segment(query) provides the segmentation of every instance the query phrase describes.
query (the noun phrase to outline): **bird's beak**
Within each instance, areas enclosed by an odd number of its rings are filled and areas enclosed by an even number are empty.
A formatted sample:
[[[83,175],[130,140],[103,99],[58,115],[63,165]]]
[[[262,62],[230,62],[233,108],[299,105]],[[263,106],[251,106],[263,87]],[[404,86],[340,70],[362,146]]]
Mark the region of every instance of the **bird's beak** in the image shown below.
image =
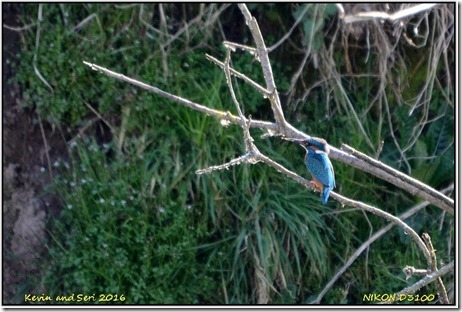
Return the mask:
[[[305,140],[294,139],[289,141],[302,145],[304,145]]]

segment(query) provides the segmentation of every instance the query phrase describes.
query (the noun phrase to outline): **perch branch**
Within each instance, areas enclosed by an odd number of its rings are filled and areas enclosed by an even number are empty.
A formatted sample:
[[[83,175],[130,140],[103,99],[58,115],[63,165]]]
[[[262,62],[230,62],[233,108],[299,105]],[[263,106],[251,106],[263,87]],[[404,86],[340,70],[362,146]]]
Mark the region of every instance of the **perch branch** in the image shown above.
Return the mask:
[[[336,273],[319,294],[314,301],[311,302],[311,304],[320,304],[322,299],[325,295],[332,287],[335,283],[343,274],[356,260],[359,256],[377,240],[393,228],[394,224],[388,224],[388,225],[379,230],[373,235],[357,249],[340,269]],[[413,215],[430,204],[427,200],[413,207],[398,217],[400,220],[404,220]]]
[[[258,59],[260,60],[264,74],[266,83],[266,89],[271,93],[268,97],[277,123],[262,121],[248,120],[243,117],[234,116],[229,112],[218,111],[171,94],[153,86],[149,85],[109,70],[95,64],[84,62],[88,66],[109,76],[129,83],[159,95],[210,116],[213,116],[221,120],[223,124],[233,123],[245,127],[248,121],[250,127],[263,129],[267,130],[269,136],[279,135],[288,138],[303,139],[309,137],[285,121],[275,86],[266,48],[264,43],[256,21],[251,15],[244,4],[240,4],[239,7],[244,15],[256,43]],[[409,180],[401,180],[389,172],[372,166],[367,162],[354,156],[332,147],[330,155],[332,159],[340,161],[351,166],[372,174],[384,180],[394,184],[414,195],[420,196],[440,208],[453,214],[453,200],[439,196],[435,196],[436,191],[430,188],[426,190],[433,190],[429,193],[420,190],[411,184],[409,184]]]
[[[335,199],[342,204],[353,207],[370,212],[383,218],[393,223],[399,227],[404,230],[404,233],[410,236],[417,244],[424,254],[426,258],[428,263],[430,263],[431,259],[430,253],[425,244],[418,234],[410,227],[399,218],[389,213],[377,208],[370,205],[365,204],[361,202],[352,200],[336,193],[331,192],[331,197]]]
[[[454,201],[440,192],[426,185],[415,179],[396,170],[389,166],[366,155],[343,143],[341,149],[363,161],[369,165],[370,170],[377,169],[385,172],[393,177],[392,183],[406,185],[412,194],[416,194],[421,197],[427,200],[434,199],[440,204],[436,205],[440,207],[445,211],[454,216]],[[400,183],[401,181],[405,183]]]
[[[428,262],[430,261],[430,254],[425,244],[417,233],[410,227],[399,218],[392,215],[378,208],[365,204],[361,202],[355,201],[348,198],[340,195],[334,192],[331,192],[331,197],[339,202],[343,205],[354,207],[366,211],[370,212],[379,216],[393,223],[402,229],[406,233],[416,242],[418,246],[422,251]],[[283,173],[283,174],[301,184],[307,188],[312,188],[309,180],[303,178],[289,170],[284,167],[263,154],[259,153],[255,158],[260,161],[274,168],[279,172]]]
[[[431,261],[430,253],[425,244],[417,233],[399,218],[380,209],[348,198],[340,195],[334,192],[331,192],[331,197],[344,205],[355,207],[365,211],[367,211],[377,215],[393,223],[399,227],[414,240],[422,251],[429,264]],[[251,152],[253,153],[252,157],[256,162],[260,161],[272,167],[283,174],[309,189],[314,189],[310,181],[285,168],[285,167],[259,152],[257,148]]]
[[[371,174],[393,184],[414,195],[418,195],[438,207],[453,215],[454,206],[453,201],[450,197],[443,202],[433,195],[437,191],[431,188],[432,192],[428,193],[420,191],[405,181],[397,178],[392,174],[380,169],[373,167],[367,162],[334,147],[330,146],[330,158],[334,159]],[[83,63],[91,68],[108,76],[131,84],[151,92],[178,103],[189,108],[217,118],[222,121],[229,123],[243,126],[247,119],[243,120],[239,117],[227,112],[215,110],[172,94],[155,87],[97,65],[84,61]],[[278,125],[274,123],[260,120],[250,120],[250,128],[257,128],[266,130],[271,135],[281,135],[278,131]],[[310,137],[287,123],[286,134],[286,138],[303,139]]]

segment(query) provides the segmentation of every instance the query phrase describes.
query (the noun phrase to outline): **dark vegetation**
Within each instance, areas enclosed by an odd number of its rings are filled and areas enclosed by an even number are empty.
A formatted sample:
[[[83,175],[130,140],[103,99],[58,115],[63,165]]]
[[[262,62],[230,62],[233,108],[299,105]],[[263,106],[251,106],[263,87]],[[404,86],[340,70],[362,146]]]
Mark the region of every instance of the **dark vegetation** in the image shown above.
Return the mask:
[[[40,194],[55,194],[60,212],[53,215],[47,207],[46,235],[40,239],[45,249],[34,264],[38,266],[30,284],[15,284],[7,303],[23,303],[23,293],[44,293],[53,297],[75,293],[125,295],[125,303],[166,304],[275,303],[310,303],[353,252],[376,231],[388,224],[383,219],[330,202],[322,207],[318,193],[309,192],[265,165],[239,166],[209,175],[197,176],[194,171],[235,158],[243,151],[241,130],[234,126],[224,127],[219,121],[90,70],[81,61],[92,62],[215,109],[234,111],[222,70],[205,60],[204,53],[223,58],[222,40],[254,45],[238,8],[232,4],[219,13],[223,5],[169,4],[120,5],[104,4],[44,4],[38,39],[38,4],[14,4],[24,29],[19,31],[18,54],[6,56],[15,70],[6,85],[19,86],[22,108],[61,137],[68,147],[55,165],[42,158],[43,176],[53,169],[53,180]],[[426,13],[427,19],[422,22],[423,13],[403,20],[405,27],[398,29],[392,22],[342,25],[334,5],[310,4],[305,17],[288,39],[269,55],[287,119],[302,131],[325,139],[334,146],[345,143],[439,190],[454,184],[454,61],[454,6],[444,4]],[[323,304],[360,304],[367,293],[395,293],[419,279],[415,276],[406,281],[402,269],[406,264],[425,269],[426,263],[415,244],[402,232],[393,228],[365,252],[341,277],[322,300]],[[334,161],[338,193],[399,215],[422,200],[370,175]],[[454,219],[431,205],[405,221],[419,233],[430,233],[441,265],[454,259]],[[248,5],[259,24],[268,47],[287,33],[306,4],[278,4]],[[258,148],[289,169],[307,176],[302,150],[278,138],[260,138],[259,130],[253,130]],[[273,116],[268,102],[246,84],[240,84],[237,93],[247,115],[265,120]],[[241,52],[233,57],[233,67],[259,82],[263,79],[256,59]],[[299,77],[295,77],[308,48],[312,51]],[[436,293],[434,284],[420,290],[423,294]],[[451,276],[443,278],[450,293],[453,285]],[[380,3],[369,8],[384,9]],[[427,40],[421,37],[428,27]],[[43,79],[34,72],[34,63]],[[186,27],[178,37],[171,36]],[[353,5],[345,9],[361,10]],[[398,3],[390,10],[400,10]]]

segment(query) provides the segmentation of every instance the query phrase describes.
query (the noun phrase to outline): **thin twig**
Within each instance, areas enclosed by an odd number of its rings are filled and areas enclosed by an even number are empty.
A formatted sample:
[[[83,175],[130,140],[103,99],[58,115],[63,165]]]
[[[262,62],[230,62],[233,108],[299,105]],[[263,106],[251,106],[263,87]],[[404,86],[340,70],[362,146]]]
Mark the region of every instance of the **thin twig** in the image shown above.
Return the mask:
[[[271,93],[263,87],[245,75],[239,72],[232,68],[230,68],[230,70],[231,74],[243,80],[258,91],[259,92],[265,97],[267,97],[272,94]],[[212,62],[222,68],[224,68],[225,64],[212,56],[211,56],[207,54],[205,56],[207,60],[211,61]]]
[[[242,49],[240,50],[246,51],[252,54],[253,56],[257,52],[256,48],[251,47],[246,45],[241,44],[228,41],[224,41],[223,43],[225,47],[230,48],[234,51],[237,49]]]
[[[185,106],[210,116],[212,116],[230,123],[239,125],[243,125],[248,120],[241,120],[241,118],[230,113],[212,109],[194,102],[188,100],[176,95],[169,93],[158,88],[128,77],[100,66],[84,61],[83,63],[91,68],[108,76],[131,84],[164,97]],[[252,120],[249,127],[264,129],[271,131],[276,132],[277,127],[274,123],[256,120]],[[300,131],[297,135],[301,135]]]
[[[247,163],[254,164],[258,162],[255,156],[260,154],[259,150],[256,147],[253,143],[253,139],[250,134],[249,129],[251,120],[249,117],[249,121],[244,121],[243,125],[241,125],[244,134],[243,137],[245,145],[246,154],[234,159],[227,163],[220,165],[212,166],[205,169],[196,170],[196,174],[207,174],[213,171],[218,170],[229,169],[229,167],[243,163]],[[232,48],[225,44],[226,50],[226,57],[223,69],[225,73],[227,84],[230,91],[231,97],[233,101],[238,112],[239,117],[243,120],[246,120],[243,114],[238,101],[236,97],[232,83],[230,67],[231,53]]]
[[[430,254],[425,244],[417,233],[410,227],[405,223],[395,216],[389,213],[377,208],[370,205],[365,204],[361,202],[352,200],[348,198],[338,194],[334,192],[331,192],[331,197],[339,202],[344,205],[355,207],[370,212],[379,216],[393,223],[405,231],[403,232],[408,235],[416,242],[418,246],[421,250],[426,258],[428,263],[430,260]]]
[[[313,4],[308,4],[310,3],[306,4],[305,3],[305,7],[289,31],[277,42],[267,49],[269,53],[273,51],[279,47],[284,41],[288,39],[297,26],[303,19],[306,13],[311,6]]]
[[[424,269],[416,269],[415,267],[411,266],[405,266],[403,269],[403,273],[404,273],[406,277],[406,282],[411,276],[415,275],[420,276],[424,276],[428,274],[428,270]]]
[[[433,246],[430,235],[427,233],[423,233],[422,237],[426,244],[428,249],[429,249],[431,257],[431,261],[429,269],[430,269],[432,273],[437,272],[438,270],[437,265],[436,252]],[[449,301],[447,295],[446,289],[442,280],[440,276],[439,278],[437,278],[435,282],[437,286],[438,290],[438,295],[440,299],[443,304],[449,304]]]
[[[401,158],[402,159],[403,159],[407,168],[407,172],[410,173],[411,169],[410,165],[396,137],[394,127],[393,129],[392,115],[390,111],[389,105],[388,103],[387,96],[384,92],[381,98],[384,104],[384,105],[386,112],[387,119],[390,132],[390,134],[397,149],[400,154]]]
[[[93,19],[96,18],[98,25],[101,26],[100,22],[99,23],[98,16],[96,13],[93,13],[91,14],[85,18],[75,26],[72,29],[72,31],[77,31],[79,30],[89,22]],[[102,30],[102,29],[100,26],[100,30]]]
[[[214,171],[221,171],[226,169],[227,170],[232,166],[239,165],[244,162],[245,162],[251,157],[250,153],[247,153],[243,155],[228,162],[224,164],[212,166],[202,169],[196,170],[196,174],[200,175],[205,174],[209,174]]]
[[[154,32],[159,35],[163,35],[163,33],[159,30],[151,25],[146,21],[143,18],[144,8],[144,4],[142,3],[138,5],[140,5],[140,10],[138,16],[139,21],[149,29],[153,31]],[[166,35],[168,35],[167,33]]]
[[[329,290],[334,284],[343,274],[366,249],[373,243],[393,228],[394,224],[390,224],[377,231],[374,235],[373,235],[357,249],[340,269],[336,273],[326,285],[316,298],[311,304],[320,304],[322,299]],[[399,216],[397,217],[403,221],[406,219],[415,214],[424,208],[431,204],[429,203],[431,202],[425,201],[411,208]],[[452,185],[441,191],[443,193],[449,192],[454,189],[454,185]],[[424,270],[426,275],[428,270]]]
[[[412,294],[414,293],[423,287],[433,282],[437,279],[450,273],[454,271],[454,261],[452,261],[452,262],[446,265],[436,272],[434,272],[430,274],[428,274],[422,279],[410,286],[404,289],[397,293],[396,292],[396,297],[399,297],[401,295]],[[390,304],[394,302],[392,301],[388,301],[386,302],[382,302],[379,304]]]
[[[10,30],[14,31],[19,32],[26,30],[35,26],[36,26],[36,23],[32,23],[32,24],[25,25],[21,27],[17,27],[6,25],[8,24],[3,24],[3,27]]]
[[[84,104],[101,120],[108,126],[113,134],[115,134],[115,131],[111,124],[94,108],[87,102],[85,100],[81,99]]]
[[[210,116],[216,117],[224,123],[229,123],[243,126],[247,119],[243,120],[239,117],[234,115],[229,112],[224,112],[219,110],[215,110],[172,94],[155,87],[97,65],[84,61],[83,63],[93,69],[113,78],[126,82],[166,98],[182,105]],[[451,211],[454,205],[448,205],[431,195],[434,193],[419,192],[419,190],[403,180],[398,179],[392,174],[380,169],[373,167],[367,162],[334,147],[330,146],[330,158],[341,162],[369,173],[391,183],[412,194],[422,197],[441,209]],[[275,123],[258,120],[250,120],[250,128],[257,128],[267,130],[269,135],[274,136],[282,135],[278,131],[279,127]],[[300,139],[304,139],[310,136],[295,128],[291,125],[287,123],[286,134],[287,138]],[[450,198],[449,201],[445,200],[445,202],[452,203]]]

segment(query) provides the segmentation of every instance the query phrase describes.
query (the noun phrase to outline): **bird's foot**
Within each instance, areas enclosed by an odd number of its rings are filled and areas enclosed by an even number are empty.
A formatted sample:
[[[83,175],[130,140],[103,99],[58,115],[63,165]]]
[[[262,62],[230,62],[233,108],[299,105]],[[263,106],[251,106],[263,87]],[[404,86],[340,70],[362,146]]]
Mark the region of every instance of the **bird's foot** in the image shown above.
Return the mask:
[[[321,192],[321,189],[319,185],[314,181],[310,181],[309,183],[311,188],[312,188],[320,192]]]

